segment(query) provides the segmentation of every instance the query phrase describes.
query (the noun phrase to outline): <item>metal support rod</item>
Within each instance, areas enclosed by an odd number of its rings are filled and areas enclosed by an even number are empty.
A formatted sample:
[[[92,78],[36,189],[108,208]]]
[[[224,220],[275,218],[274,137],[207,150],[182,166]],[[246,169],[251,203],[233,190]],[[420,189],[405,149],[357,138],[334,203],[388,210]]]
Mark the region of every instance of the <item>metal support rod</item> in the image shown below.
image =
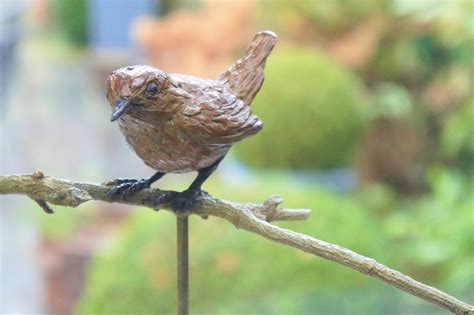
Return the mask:
[[[189,257],[188,234],[188,215],[181,216],[177,214],[177,306],[177,315],[188,315],[189,311],[188,305],[189,303],[189,268],[188,261]]]

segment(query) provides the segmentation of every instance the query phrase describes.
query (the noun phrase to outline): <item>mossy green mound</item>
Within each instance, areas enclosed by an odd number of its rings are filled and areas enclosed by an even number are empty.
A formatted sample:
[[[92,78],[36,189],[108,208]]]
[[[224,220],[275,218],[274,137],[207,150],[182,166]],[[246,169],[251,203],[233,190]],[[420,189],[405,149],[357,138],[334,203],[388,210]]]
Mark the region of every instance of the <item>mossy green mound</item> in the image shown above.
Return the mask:
[[[366,108],[360,85],[356,78],[330,58],[322,53],[312,49],[278,48],[269,58],[266,69],[266,81],[261,91],[252,105],[253,110],[264,121],[264,130],[257,135],[244,141],[236,146],[236,155],[246,163],[254,167],[284,169],[326,169],[344,165],[350,158],[364,125],[364,112]]]

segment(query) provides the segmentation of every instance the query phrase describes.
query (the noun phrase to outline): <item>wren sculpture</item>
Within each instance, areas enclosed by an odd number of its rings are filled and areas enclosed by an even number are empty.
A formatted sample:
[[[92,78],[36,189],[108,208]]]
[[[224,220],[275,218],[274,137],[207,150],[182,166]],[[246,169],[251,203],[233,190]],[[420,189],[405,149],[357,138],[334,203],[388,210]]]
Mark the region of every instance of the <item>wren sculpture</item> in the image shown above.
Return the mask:
[[[117,186],[110,192],[113,197],[130,194],[147,187],[168,173],[181,173],[197,171],[199,175],[186,190],[173,197],[171,206],[175,210],[184,210],[192,207],[202,193],[201,186],[204,182],[215,170],[233,144],[260,131],[262,127],[262,121],[251,112],[250,105],[264,81],[263,73],[266,60],[276,42],[276,35],[268,31],[257,33],[250,44],[244,56],[216,80],[207,80],[192,76],[176,74],[168,74],[161,70],[143,65],[120,68],[112,72],[107,79],[107,96],[112,112],[111,121],[117,121],[121,131],[129,145],[146,164],[157,171],[153,176],[143,180],[127,179],[118,179],[111,182]]]

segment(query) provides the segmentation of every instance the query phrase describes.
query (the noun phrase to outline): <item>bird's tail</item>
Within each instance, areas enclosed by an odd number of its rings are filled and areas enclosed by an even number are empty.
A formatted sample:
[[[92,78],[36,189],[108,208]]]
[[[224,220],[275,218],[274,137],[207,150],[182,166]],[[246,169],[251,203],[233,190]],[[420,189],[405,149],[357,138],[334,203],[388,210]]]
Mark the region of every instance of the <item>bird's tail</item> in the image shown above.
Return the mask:
[[[254,38],[249,45],[244,56],[238,60],[235,64],[226,71],[220,75],[219,79],[225,84],[241,99],[248,105],[252,102],[263,83],[264,79],[264,69],[266,60],[276,43],[277,35],[270,31],[263,31],[256,34]]]

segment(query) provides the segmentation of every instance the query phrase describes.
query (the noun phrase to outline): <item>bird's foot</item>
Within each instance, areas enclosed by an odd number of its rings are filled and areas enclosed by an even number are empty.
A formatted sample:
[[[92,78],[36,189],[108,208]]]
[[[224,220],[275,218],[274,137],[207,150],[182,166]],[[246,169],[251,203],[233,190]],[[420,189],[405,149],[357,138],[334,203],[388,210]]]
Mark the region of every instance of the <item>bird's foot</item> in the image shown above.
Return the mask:
[[[150,195],[151,196],[146,197],[144,201],[148,204],[152,204],[151,205],[154,211],[159,211],[163,205],[170,204],[179,193],[178,192],[170,191],[159,191],[155,193]]]
[[[138,181],[137,179],[119,178],[111,180],[102,183],[103,185],[108,186],[118,186],[125,183],[133,183]]]
[[[124,197],[132,194],[136,192],[150,187],[150,182],[146,179],[139,180],[133,179],[117,179],[115,180],[104,183],[109,186],[113,185],[117,186],[110,190],[108,194],[112,199],[117,199],[120,195],[120,197]]]
[[[199,189],[188,189],[172,197],[171,204],[171,209],[177,213],[182,214],[189,212],[189,210],[193,208],[199,204],[200,200],[205,193],[205,192]]]

